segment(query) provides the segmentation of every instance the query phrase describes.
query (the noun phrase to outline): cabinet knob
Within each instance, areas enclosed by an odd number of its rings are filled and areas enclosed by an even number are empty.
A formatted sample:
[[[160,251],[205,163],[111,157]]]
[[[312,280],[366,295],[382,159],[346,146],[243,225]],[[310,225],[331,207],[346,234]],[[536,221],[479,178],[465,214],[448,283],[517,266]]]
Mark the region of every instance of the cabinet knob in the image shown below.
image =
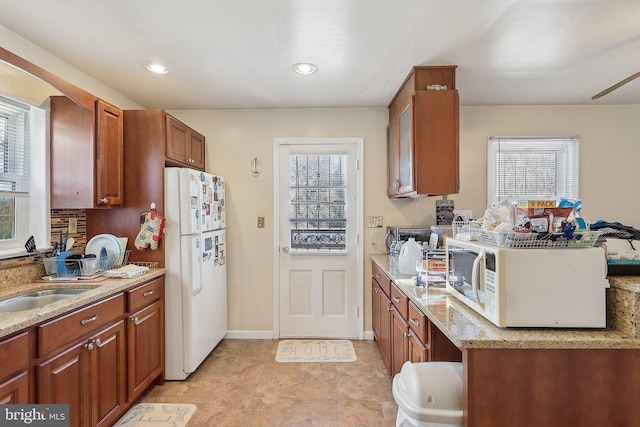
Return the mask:
[[[108,204],[108,199],[106,198],[101,198],[100,200],[100,204]]]
[[[90,342],[84,345],[85,348],[90,351],[93,350],[94,346],[93,340],[92,342]]]
[[[101,345],[101,341],[99,338],[94,341],[96,346],[100,346]]]
[[[140,323],[140,321],[138,317],[134,317],[132,320],[135,325],[139,325]]]
[[[380,279],[382,277],[378,274],[376,274],[373,276],[377,279]]]
[[[393,298],[392,296],[393,301],[397,303],[401,302],[400,301],[400,298],[394,296]]]

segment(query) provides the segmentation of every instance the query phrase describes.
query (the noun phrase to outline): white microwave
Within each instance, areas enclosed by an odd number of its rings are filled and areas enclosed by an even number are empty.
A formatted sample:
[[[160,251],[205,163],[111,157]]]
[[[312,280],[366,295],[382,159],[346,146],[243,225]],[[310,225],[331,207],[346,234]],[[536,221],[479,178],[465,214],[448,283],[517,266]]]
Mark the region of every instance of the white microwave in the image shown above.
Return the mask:
[[[606,258],[603,248],[512,249],[493,246],[473,241],[464,241],[451,238],[446,240],[447,260],[447,290],[462,302],[499,327],[602,328],[606,326],[606,291],[608,287]]]

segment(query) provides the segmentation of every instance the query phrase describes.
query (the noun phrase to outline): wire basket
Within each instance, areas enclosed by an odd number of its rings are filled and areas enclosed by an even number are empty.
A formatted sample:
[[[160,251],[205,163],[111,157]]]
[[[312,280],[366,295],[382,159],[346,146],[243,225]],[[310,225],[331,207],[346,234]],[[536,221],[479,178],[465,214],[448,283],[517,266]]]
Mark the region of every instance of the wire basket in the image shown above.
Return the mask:
[[[453,234],[455,238],[467,240],[473,240],[495,246],[506,248],[528,249],[533,248],[541,248],[545,249],[554,248],[584,248],[593,247],[602,233],[601,231],[575,231],[571,237],[564,236],[564,233],[542,233],[530,232],[526,233],[514,232],[492,232],[483,229],[478,221],[454,221],[453,226]]]
[[[105,271],[117,268],[127,264],[130,250],[118,254],[114,254],[103,257],[92,257],[86,256],[82,258],[67,259],[65,258],[61,259],[57,256],[43,259],[46,276],[70,277],[83,276],[85,277],[97,275]]]
[[[150,269],[158,268],[158,262],[142,262],[136,261],[135,262],[131,262],[127,263],[130,265],[134,265],[144,267],[146,267]]]

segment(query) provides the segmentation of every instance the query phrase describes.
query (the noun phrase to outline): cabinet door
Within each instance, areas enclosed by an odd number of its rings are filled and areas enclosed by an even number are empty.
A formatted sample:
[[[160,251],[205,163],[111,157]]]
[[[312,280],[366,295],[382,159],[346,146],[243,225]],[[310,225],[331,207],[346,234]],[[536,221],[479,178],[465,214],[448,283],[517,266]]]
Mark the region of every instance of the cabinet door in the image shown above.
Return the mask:
[[[88,344],[85,340],[63,352],[58,354],[37,366],[37,403],[44,404],[69,404],[69,427],[83,427],[91,425],[90,412],[91,407],[90,366],[90,352],[84,346]]]
[[[387,144],[388,166],[388,186],[387,193],[390,197],[398,193],[399,175],[398,128],[397,120],[389,125],[387,132]]]
[[[412,330],[410,330],[408,340],[408,358],[412,363],[425,362],[429,361],[429,356],[428,347],[419,340]]]
[[[9,404],[24,404],[29,403],[29,376],[27,371],[24,371],[7,378],[4,382],[0,383],[0,405]]]
[[[380,347],[380,331],[381,327],[380,323],[381,319],[380,307],[381,303],[381,299],[379,293],[382,292],[379,285],[376,280],[372,278],[372,327],[374,339]]]
[[[91,386],[92,394],[95,398],[92,403],[92,425],[101,426],[111,426],[122,413],[127,404],[126,385],[126,342],[124,321],[122,320],[89,339],[93,346],[89,351],[91,355]]]
[[[129,377],[128,382],[129,400],[135,400],[162,372],[164,368],[164,300],[159,300],[135,313],[131,314],[128,318],[128,363]]]
[[[392,315],[391,317],[392,304],[390,298],[383,292],[379,292],[380,302],[380,320],[379,343],[380,350],[384,361],[390,372],[391,372],[391,362],[392,358],[391,353],[391,335]]]
[[[408,359],[408,334],[409,328],[407,323],[403,317],[399,313],[395,308],[391,312],[391,316],[392,320],[391,325],[391,376],[394,376],[401,371],[402,366]]]
[[[409,104],[400,115],[399,120],[399,175],[398,194],[405,194],[415,190],[414,177],[413,146],[412,123],[412,104]]]
[[[0,404],[10,404],[29,403],[29,332],[24,332],[15,336],[5,339],[0,342]]]
[[[188,151],[190,144],[188,140],[189,136],[189,128],[185,125],[171,116],[166,115],[166,156],[169,158],[182,163],[186,163],[189,155]]]
[[[123,206],[124,190],[123,152],[124,148],[123,127],[123,113],[121,109],[99,100],[96,107],[96,150],[96,206],[100,207]]]
[[[188,153],[188,161],[192,166],[193,168],[200,169],[204,170],[205,166],[205,140],[204,136],[203,136],[192,130],[191,129],[190,136],[190,143]]]

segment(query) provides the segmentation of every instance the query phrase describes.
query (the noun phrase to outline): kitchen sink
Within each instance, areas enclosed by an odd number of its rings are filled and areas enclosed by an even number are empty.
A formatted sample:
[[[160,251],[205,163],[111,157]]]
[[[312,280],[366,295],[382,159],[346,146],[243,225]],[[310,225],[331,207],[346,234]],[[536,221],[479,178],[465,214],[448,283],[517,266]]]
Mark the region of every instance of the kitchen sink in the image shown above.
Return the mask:
[[[11,298],[6,300],[0,301],[0,312],[15,312],[39,308],[44,306],[81,293],[91,290],[90,288],[56,288],[37,291]]]

